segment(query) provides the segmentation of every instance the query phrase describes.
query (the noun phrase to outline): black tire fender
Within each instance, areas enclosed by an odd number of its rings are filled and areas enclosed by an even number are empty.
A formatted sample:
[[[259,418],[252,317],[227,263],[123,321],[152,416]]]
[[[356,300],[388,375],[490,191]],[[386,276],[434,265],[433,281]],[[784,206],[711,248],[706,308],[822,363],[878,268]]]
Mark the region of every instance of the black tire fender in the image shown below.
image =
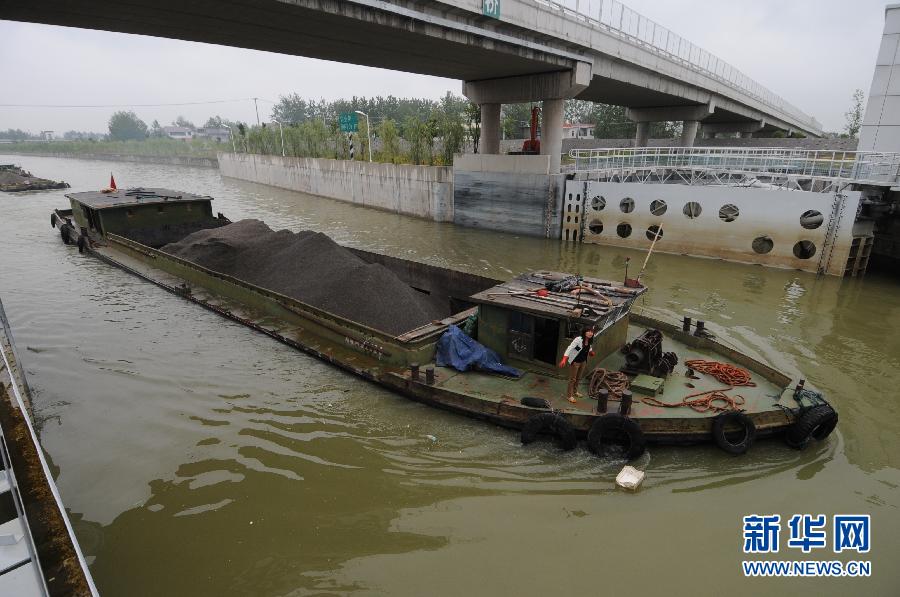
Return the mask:
[[[80,235],[77,240],[77,244],[79,252],[83,254],[85,250],[87,243],[87,239],[84,235]]]
[[[805,448],[811,440],[821,441],[828,437],[835,428],[838,421],[838,414],[830,405],[824,404],[807,409],[802,412],[795,423],[788,429],[785,437],[787,444],[791,447],[799,450]]]
[[[55,213],[51,213],[51,219],[50,217],[51,227],[54,228],[56,227],[57,219],[56,215]]]
[[[527,396],[520,399],[520,402],[522,405],[534,408],[549,409],[551,405],[546,399],[537,397]]]
[[[543,412],[531,416],[526,422],[522,429],[521,436],[521,442],[526,445],[535,441],[540,434],[548,434],[554,436],[563,450],[568,451],[574,449],[577,444],[577,437],[574,429],[562,414],[552,412]]]
[[[614,439],[625,438],[625,456],[628,460],[632,460],[642,455],[646,447],[646,440],[638,422],[630,418],[617,413],[609,413],[598,418],[592,425],[587,436],[588,447],[594,453],[600,456],[603,452],[603,445]]]
[[[60,225],[60,232],[61,238],[64,244],[69,245],[71,241],[69,230],[68,226],[64,225]]]
[[[712,433],[715,443],[724,451],[733,455],[740,455],[746,453],[753,444],[756,436],[756,426],[750,417],[739,411],[727,411],[715,417],[712,427]],[[737,425],[741,427],[743,432],[736,442],[725,434],[727,425]]]

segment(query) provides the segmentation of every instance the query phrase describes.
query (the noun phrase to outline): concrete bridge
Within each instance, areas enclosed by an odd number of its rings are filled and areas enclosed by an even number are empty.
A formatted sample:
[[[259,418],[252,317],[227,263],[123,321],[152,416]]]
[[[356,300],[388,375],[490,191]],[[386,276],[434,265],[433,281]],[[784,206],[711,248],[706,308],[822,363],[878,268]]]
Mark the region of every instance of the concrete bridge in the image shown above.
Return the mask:
[[[5,19],[148,35],[276,52],[459,79],[463,81],[463,93],[482,108],[482,148],[485,153],[499,153],[501,104],[543,100],[542,152],[551,155],[551,172],[559,171],[564,99],[575,98],[626,106],[630,118],[638,123],[636,145],[645,146],[651,121],[684,121],[683,146],[691,146],[701,127],[707,135],[719,132],[799,131],[816,137],[823,131],[815,120],[725,62],[613,0],[457,0],[435,1],[401,0],[237,0],[225,3],[184,0],[0,0],[0,16]]]

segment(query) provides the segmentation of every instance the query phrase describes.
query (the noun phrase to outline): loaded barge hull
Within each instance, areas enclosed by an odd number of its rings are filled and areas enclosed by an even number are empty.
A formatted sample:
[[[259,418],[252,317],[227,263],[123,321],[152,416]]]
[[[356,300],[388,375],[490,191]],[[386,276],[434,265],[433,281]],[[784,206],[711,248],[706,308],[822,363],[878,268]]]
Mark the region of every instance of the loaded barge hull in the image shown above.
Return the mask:
[[[91,220],[78,221],[77,195],[72,195],[73,210],[57,210],[50,219],[63,228],[63,241],[76,239],[79,249],[194,303],[416,401],[523,431],[523,438],[538,414],[566,424],[568,433],[589,439],[601,419],[608,421],[619,409],[624,415],[615,420],[638,426],[642,441],[682,445],[717,440],[716,421],[729,411],[739,412],[741,420],[719,425],[718,435],[728,433],[739,454],[756,438],[794,431],[806,414],[829,407],[819,395],[792,384],[789,376],[717,342],[711,336],[629,311],[632,303],[643,291],[618,287],[609,282],[585,278],[583,285],[606,293],[595,310],[571,310],[560,293],[537,293],[535,276],[558,280],[562,274],[539,272],[505,282],[359,250],[351,250],[359,259],[384,266],[413,289],[448,304],[448,316],[398,335],[387,334],[296,299],[207,268],[134,239],[126,230],[91,230]],[[716,379],[674,366],[654,376],[632,371],[633,400],[629,409],[622,409],[613,395],[604,410],[597,401],[585,397],[572,404],[565,400],[567,381],[556,363],[579,325],[591,325],[600,330],[596,340],[597,357],[588,360],[588,370],[613,371],[628,370],[628,346],[636,347],[654,334],[661,336],[661,351],[674,351],[682,362],[700,360],[724,362],[749,372],[754,382],[744,387],[725,387]],[[434,366],[437,343],[451,326],[461,326],[477,317],[477,340],[504,356],[505,361],[523,371],[521,376],[513,377]],[[686,399],[722,390],[726,401],[712,401],[693,409]],[[815,430],[822,440],[834,426],[836,413]],[[512,320],[529,322],[531,336],[513,327]],[[540,354],[538,346],[551,338],[549,354]],[[637,382],[652,382],[642,395]],[[804,447],[811,436],[794,439]]]

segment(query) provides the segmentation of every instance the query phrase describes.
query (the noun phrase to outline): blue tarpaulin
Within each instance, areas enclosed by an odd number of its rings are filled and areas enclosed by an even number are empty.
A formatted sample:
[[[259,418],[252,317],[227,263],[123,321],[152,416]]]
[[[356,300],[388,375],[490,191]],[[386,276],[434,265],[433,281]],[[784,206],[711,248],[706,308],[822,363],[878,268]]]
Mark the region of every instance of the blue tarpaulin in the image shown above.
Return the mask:
[[[520,376],[521,372],[515,368],[504,365],[496,353],[474,340],[454,325],[450,325],[447,331],[442,335],[437,344],[436,355],[436,365],[441,366],[448,366],[460,371],[466,371],[471,368],[516,377]]]

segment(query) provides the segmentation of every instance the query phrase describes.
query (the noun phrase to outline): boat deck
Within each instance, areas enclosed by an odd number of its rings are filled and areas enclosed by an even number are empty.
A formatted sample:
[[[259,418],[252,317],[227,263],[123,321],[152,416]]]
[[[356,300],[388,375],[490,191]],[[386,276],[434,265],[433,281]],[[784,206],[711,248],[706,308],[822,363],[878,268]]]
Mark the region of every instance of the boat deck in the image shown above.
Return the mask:
[[[585,396],[574,405],[566,400],[568,379],[548,376],[529,371],[518,379],[470,371],[462,373],[448,368],[436,368],[436,386],[448,391],[469,395],[483,400],[498,402],[511,399],[517,402],[523,397],[532,396],[548,400],[554,409],[575,414],[591,414],[596,412],[596,401],[588,397],[589,370],[578,391]],[[715,360],[735,365],[722,355],[709,351],[692,348],[665,337],[662,350],[677,352],[680,362],[665,381],[664,390],[655,397],[665,403],[677,403],[692,394],[730,387],[707,375],[695,371],[696,380],[686,377],[684,361],[695,359]],[[755,387],[738,387],[725,392],[729,397],[742,396],[745,401],[741,408],[750,414],[778,410],[777,403],[789,407],[796,407],[790,390],[785,391],[759,374],[751,373]],[[686,406],[667,408],[646,404],[642,399],[648,395],[633,391],[633,403],[630,415],[635,418],[707,418],[717,414],[712,411],[702,413]],[[600,366],[610,371],[618,371],[624,364],[624,355],[616,351],[601,362]],[[629,342],[648,328],[631,323],[628,332]],[[611,397],[607,412],[617,412],[619,402]]]

